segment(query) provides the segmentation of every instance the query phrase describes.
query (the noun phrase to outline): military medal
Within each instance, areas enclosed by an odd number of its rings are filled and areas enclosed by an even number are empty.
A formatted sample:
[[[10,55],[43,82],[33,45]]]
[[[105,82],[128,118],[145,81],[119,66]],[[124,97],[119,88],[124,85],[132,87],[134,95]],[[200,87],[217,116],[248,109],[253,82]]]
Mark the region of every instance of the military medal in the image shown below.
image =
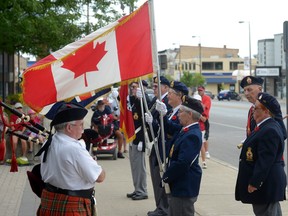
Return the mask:
[[[253,157],[252,148],[250,147],[248,147],[246,154],[246,161],[253,161]]]
[[[246,81],[249,85],[253,82],[252,81],[250,77],[248,77]]]
[[[134,120],[138,120],[139,117],[137,113],[133,113],[135,114],[133,116]]]

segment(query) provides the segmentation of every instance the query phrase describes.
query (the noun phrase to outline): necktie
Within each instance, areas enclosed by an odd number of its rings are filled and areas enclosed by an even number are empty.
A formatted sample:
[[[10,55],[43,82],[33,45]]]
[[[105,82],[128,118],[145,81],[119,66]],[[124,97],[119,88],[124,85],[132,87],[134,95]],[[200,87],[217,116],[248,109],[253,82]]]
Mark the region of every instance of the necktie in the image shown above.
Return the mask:
[[[255,111],[254,106],[251,106],[250,110],[249,108],[248,118],[246,130],[247,136],[249,136],[254,129],[255,125],[255,121],[253,117],[254,109]]]
[[[173,109],[172,108],[169,112],[168,114],[167,112],[168,119],[171,119],[173,113]]]

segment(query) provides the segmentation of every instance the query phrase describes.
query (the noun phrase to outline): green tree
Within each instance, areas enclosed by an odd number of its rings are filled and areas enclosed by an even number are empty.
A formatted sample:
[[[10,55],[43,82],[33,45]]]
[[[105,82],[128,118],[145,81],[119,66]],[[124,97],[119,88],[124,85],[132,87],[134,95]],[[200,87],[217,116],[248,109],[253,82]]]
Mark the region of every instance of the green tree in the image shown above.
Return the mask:
[[[77,20],[79,20],[81,16],[79,5],[79,1],[75,0],[58,0],[53,1],[47,0],[23,0],[19,1],[9,0],[1,1],[0,6],[0,31],[1,33],[0,50],[11,54],[19,51],[32,54],[39,57],[43,57],[50,53],[48,51],[58,49],[62,46],[78,38],[83,31],[81,26],[77,25]]]
[[[23,53],[28,53],[36,56],[42,58],[49,54],[50,51],[54,51],[82,37],[87,31],[87,26],[94,30],[106,25],[110,22],[119,18],[120,14],[115,7],[120,9],[120,5],[127,6],[134,6],[135,0],[113,0],[111,1],[105,0],[24,0],[2,0],[0,3],[0,51],[3,51],[12,54],[19,51]],[[81,21],[85,12],[83,5],[88,5],[90,5],[94,12],[94,16],[96,20],[95,24],[85,22]]]
[[[195,73],[183,72],[183,75],[180,80],[182,82],[188,87],[192,88],[196,87],[200,85],[204,85],[205,81],[205,77],[201,74],[199,73]]]

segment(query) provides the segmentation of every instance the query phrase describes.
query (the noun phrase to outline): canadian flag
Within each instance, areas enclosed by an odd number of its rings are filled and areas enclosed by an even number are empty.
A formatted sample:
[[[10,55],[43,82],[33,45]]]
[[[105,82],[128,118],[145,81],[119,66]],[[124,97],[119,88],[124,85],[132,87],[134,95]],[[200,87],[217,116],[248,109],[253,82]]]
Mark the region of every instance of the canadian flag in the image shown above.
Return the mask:
[[[94,32],[82,39],[72,43],[44,58],[23,72],[23,99],[26,104],[33,109],[39,112],[46,106],[54,103],[60,101],[75,97],[99,89],[103,88],[118,82],[127,80],[153,73],[152,47],[151,30],[148,1],[139,8],[139,9],[115,22]]]

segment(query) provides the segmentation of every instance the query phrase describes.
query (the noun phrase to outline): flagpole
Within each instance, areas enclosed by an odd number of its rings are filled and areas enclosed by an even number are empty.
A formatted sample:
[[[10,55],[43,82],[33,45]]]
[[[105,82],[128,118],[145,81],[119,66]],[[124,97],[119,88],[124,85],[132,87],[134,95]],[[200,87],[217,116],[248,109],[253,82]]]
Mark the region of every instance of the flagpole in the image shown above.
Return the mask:
[[[154,129],[153,131],[152,123],[148,123],[152,139],[152,141],[154,144],[155,151],[156,155],[156,157],[158,164],[162,164],[161,158],[159,152],[158,145],[158,141],[159,140],[155,139]],[[140,76],[140,80],[139,84],[143,95],[143,99],[144,103],[145,113],[149,113],[147,114],[151,115],[151,113],[148,107],[148,106],[145,93],[143,86],[141,77]],[[149,137],[147,137],[147,143],[150,142]],[[145,123],[143,126],[146,131]],[[145,118],[145,116],[142,116],[142,118]],[[152,150],[148,148],[150,151]]]
[[[147,108],[147,103],[145,94],[144,89],[143,87],[141,78],[140,78],[138,83],[140,87],[143,97],[144,98],[140,98],[141,113],[142,115],[142,125],[144,133],[145,145],[145,149],[147,144],[148,145],[149,140],[147,140],[146,133],[147,135],[147,130],[145,122],[145,118],[144,113],[145,113],[144,109],[144,105],[147,112],[146,106]],[[144,103],[145,105],[142,104]]]
[[[161,102],[160,80],[160,74],[159,65],[158,54],[156,38],[155,18],[154,17],[154,1],[152,0],[150,0],[148,1],[149,5],[150,15],[151,21],[150,19],[152,29],[151,33],[152,43],[152,49],[153,65],[153,69],[157,68],[156,69],[158,79],[158,98]],[[159,163],[159,167],[162,166],[162,170],[160,167],[160,172],[161,178],[166,169],[166,154],[165,139],[164,128],[163,115],[160,111],[160,123],[161,137],[163,153],[163,165]],[[170,193],[170,189],[168,184],[164,184],[166,193]],[[156,144],[158,145],[158,141]],[[158,153],[159,155],[159,151],[158,149]],[[155,143],[154,146],[155,148]],[[155,150],[156,152],[156,147]]]

